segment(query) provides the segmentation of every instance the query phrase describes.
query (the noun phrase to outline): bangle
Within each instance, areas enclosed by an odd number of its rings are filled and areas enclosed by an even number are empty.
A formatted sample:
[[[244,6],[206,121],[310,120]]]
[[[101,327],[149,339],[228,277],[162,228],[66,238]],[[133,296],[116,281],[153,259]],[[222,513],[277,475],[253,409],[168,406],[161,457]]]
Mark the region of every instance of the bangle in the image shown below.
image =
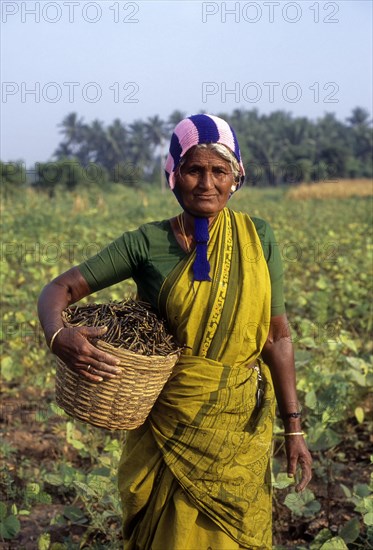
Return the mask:
[[[54,341],[57,336],[65,327],[60,327],[52,336],[49,344],[49,348],[53,353],[53,349],[52,349]]]
[[[283,418],[300,418],[301,416],[301,412],[292,412],[294,413],[289,413],[283,416]]]
[[[300,435],[304,436],[305,434],[306,433],[302,431],[300,432],[286,432],[281,435],[286,436],[295,436]]]

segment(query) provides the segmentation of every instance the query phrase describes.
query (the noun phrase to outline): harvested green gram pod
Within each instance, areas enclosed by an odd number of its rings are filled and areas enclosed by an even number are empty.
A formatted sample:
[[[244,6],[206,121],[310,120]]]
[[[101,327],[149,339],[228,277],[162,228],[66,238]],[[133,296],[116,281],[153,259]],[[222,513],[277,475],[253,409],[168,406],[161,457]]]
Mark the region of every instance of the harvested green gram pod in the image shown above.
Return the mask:
[[[116,348],[123,348],[142,355],[158,355],[165,356],[179,350],[171,335],[167,333],[165,325],[145,302],[136,301],[132,299],[123,301],[100,304],[90,304],[68,307],[62,314],[64,323],[71,326],[107,326],[107,332],[100,339]]]

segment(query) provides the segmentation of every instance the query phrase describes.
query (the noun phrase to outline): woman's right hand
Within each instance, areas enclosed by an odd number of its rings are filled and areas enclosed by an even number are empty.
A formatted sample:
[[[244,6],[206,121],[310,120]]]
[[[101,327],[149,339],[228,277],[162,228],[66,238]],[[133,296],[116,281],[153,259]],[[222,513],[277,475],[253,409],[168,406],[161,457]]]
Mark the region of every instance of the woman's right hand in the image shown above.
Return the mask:
[[[69,368],[77,372],[84,377],[91,381],[100,382],[106,379],[110,379],[114,378],[121,373],[121,369],[117,367],[120,361],[116,357],[98,349],[90,342],[102,336],[106,331],[107,327],[75,327],[63,328],[56,336],[53,342],[53,353],[57,355]]]

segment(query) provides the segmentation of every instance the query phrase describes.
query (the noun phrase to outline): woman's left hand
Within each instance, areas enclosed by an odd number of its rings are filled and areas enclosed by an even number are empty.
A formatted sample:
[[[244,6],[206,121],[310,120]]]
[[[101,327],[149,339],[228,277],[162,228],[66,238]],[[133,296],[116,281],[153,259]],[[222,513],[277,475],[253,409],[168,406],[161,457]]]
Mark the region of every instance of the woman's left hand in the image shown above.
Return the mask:
[[[312,457],[305,443],[303,436],[299,435],[293,436],[285,436],[285,444],[287,459],[287,472],[289,477],[295,477],[298,464],[301,468],[302,476],[300,482],[294,487],[297,492],[303,491],[310,481],[312,477],[311,469],[312,465]]]

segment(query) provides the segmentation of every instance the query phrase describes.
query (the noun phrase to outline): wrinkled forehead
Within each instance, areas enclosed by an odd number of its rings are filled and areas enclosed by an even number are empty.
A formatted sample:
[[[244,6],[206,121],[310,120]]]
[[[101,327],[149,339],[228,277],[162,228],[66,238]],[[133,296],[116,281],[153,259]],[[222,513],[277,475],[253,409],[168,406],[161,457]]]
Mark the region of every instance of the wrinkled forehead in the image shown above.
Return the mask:
[[[225,157],[217,151],[208,145],[203,147],[197,145],[188,150],[185,155],[181,158],[180,163],[180,167],[193,164],[206,165],[206,166],[213,165],[220,165],[229,167],[231,163],[227,157],[229,153],[228,148]]]

